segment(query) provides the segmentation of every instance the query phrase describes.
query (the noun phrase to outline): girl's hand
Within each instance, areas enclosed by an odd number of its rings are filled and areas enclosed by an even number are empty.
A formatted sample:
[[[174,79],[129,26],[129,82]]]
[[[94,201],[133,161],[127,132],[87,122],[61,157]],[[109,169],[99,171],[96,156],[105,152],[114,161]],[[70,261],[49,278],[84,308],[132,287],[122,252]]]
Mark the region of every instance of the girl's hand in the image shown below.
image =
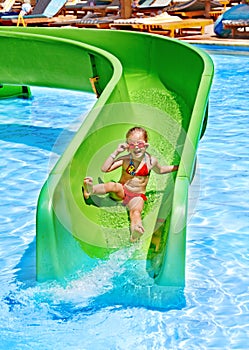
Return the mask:
[[[126,143],[123,143],[119,144],[116,151],[119,153],[123,152],[128,150],[128,144]]]

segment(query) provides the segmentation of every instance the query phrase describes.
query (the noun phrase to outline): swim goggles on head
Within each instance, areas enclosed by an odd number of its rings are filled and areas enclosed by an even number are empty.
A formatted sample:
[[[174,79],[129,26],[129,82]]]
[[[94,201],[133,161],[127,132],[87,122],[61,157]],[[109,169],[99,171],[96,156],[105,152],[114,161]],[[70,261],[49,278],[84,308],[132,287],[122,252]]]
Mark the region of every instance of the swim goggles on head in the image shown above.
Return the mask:
[[[134,149],[136,147],[140,148],[144,148],[146,144],[144,141],[140,141],[136,143],[130,142],[129,144],[128,142],[128,146],[130,149]]]

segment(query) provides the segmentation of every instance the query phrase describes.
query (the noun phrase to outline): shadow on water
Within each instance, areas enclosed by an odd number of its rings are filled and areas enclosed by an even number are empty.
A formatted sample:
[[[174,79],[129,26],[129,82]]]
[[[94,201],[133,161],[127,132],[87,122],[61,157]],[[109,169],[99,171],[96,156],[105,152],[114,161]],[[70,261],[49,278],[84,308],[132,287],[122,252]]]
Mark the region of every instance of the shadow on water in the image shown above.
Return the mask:
[[[49,151],[53,150],[55,144],[61,134],[63,133],[63,144],[67,144],[72,139],[76,132],[69,131],[61,128],[56,128],[25,125],[15,124],[0,124],[0,139],[7,142],[17,143],[26,144],[24,145],[35,147]]]
[[[18,282],[22,282],[26,287],[30,287],[36,284],[36,239],[35,236],[32,242],[31,242],[25,251],[16,267],[15,268],[16,273],[15,274],[16,279]]]
[[[97,296],[82,301],[78,300],[77,302],[66,300],[58,300],[50,304],[49,314],[52,319],[65,322],[69,321],[76,317],[88,315],[88,316],[106,308],[115,310],[120,309],[143,308],[158,311],[166,312],[172,310],[182,310],[186,305],[186,301],[184,293],[184,288],[174,287],[144,286],[134,285],[127,283],[123,284],[115,285],[112,290]]]
[[[176,287],[156,286],[158,285],[150,286],[144,286],[129,284],[127,283],[123,285],[121,284],[115,286],[113,290],[101,295],[94,299],[94,303],[100,307],[107,307],[112,306],[119,305],[123,307],[144,307],[147,309],[152,309],[164,311],[168,311],[174,309],[180,310],[186,306],[186,302],[184,292],[184,288]]]
[[[134,286],[123,286],[121,285],[112,291],[87,301],[87,303],[79,303],[60,301],[59,300],[55,303],[50,303],[49,315],[52,319],[58,321],[67,322],[75,318],[87,316],[91,315],[106,308],[111,310],[139,308],[143,308],[157,311],[166,312],[172,310],[181,310],[186,306],[186,302],[183,288],[175,287],[161,287],[160,290],[156,287],[155,289],[147,287],[140,288],[136,287],[134,291]]]

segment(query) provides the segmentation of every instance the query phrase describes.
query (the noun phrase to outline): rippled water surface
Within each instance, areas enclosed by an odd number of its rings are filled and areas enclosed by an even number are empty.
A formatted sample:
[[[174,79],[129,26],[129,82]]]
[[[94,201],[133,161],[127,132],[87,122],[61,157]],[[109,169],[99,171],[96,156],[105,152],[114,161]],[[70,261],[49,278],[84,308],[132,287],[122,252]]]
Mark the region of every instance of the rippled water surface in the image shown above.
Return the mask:
[[[35,216],[38,194],[47,176],[51,163],[61,154],[86,113],[96,99],[93,95],[62,91],[34,88],[32,100],[0,100],[1,117],[0,132],[1,166],[0,200],[1,212],[0,271],[0,349],[101,349],[229,349],[248,349],[249,317],[249,153],[248,131],[249,111],[249,55],[246,49],[243,54],[215,51],[211,53],[215,66],[215,77],[211,92],[209,120],[205,135],[200,143],[198,153],[200,192],[188,225],[186,276],[186,286],[185,290],[169,290],[155,286],[149,277],[141,276],[139,262],[136,267],[127,262],[127,257],[133,252],[124,250],[121,254],[111,256],[110,260],[98,263],[92,271],[64,285],[53,282],[39,284],[35,283]]]

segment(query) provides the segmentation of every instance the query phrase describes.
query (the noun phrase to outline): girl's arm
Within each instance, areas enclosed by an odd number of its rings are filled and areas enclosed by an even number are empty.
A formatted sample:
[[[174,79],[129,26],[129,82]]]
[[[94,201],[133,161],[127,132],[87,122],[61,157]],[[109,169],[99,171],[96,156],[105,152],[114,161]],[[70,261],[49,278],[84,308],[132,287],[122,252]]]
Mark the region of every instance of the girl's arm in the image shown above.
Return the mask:
[[[118,148],[111,154],[110,154],[104,163],[101,168],[101,171],[105,172],[109,172],[114,170],[123,165],[123,161],[122,157],[116,159],[117,156],[124,151],[127,150],[127,144],[125,143],[123,143],[118,146]]]
[[[165,165],[163,166],[159,164],[157,159],[153,157],[153,165],[152,169],[158,174],[164,174],[176,171],[178,170],[178,165]]]

